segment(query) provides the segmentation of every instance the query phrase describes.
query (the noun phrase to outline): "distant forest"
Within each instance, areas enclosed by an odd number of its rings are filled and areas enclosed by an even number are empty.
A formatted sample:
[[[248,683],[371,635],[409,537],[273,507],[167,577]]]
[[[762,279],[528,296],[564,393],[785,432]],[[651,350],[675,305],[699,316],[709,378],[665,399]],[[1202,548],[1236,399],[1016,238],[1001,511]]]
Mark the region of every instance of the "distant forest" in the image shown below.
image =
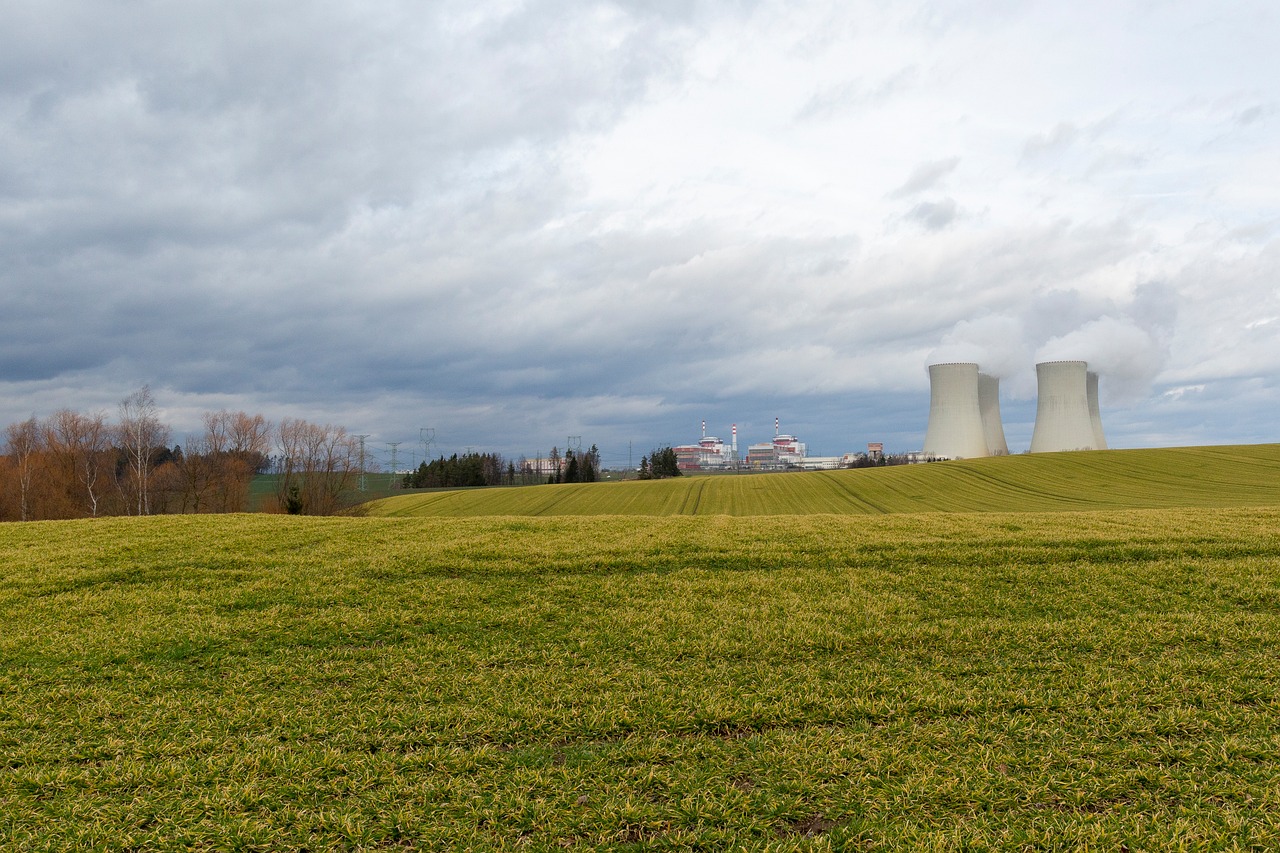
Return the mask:
[[[42,420],[34,417],[4,428],[5,455],[0,458],[0,521],[61,519],[118,515],[244,512],[250,508],[250,486],[256,474],[273,473],[275,491],[260,502],[260,510],[327,515],[347,506],[358,482],[360,465],[358,440],[343,428],[288,417],[274,424],[259,414],[222,411],[204,413],[202,432],[170,447],[171,429],[160,420],[152,392],[144,386],[121,401],[114,422],[103,412],[84,414],[65,408]]]
[[[358,500],[362,473],[374,467],[361,457],[360,440],[341,427],[288,417],[274,424],[260,414],[220,411],[203,413],[201,431],[173,445],[170,427],[162,422],[152,392],[145,386],[119,402],[114,420],[105,411],[86,414],[65,408],[44,419],[33,417],[2,430],[4,455],[0,456],[0,521],[48,520],[108,516],[260,511],[323,515],[347,509]],[[398,482],[406,488],[524,485],[596,481],[600,471],[599,451],[594,445],[587,451],[553,449],[546,459],[508,461],[493,453],[469,453],[422,463]],[[254,479],[269,473],[270,492],[250,501]]]
[[[532,461],[522,457],[518,462],[505,460],[501,455],[489,453],[468,453],[461,456],[454,454],[446,459],[443,455],[430,462],[423,461],[416,470],[404,476],[402,483],[405,488],[447,488],[593,482],[598,480],[600,468],[600,455],[597,447],[593,445],[588,451],[565,450],[563,454],[554,446],[547,458]]]

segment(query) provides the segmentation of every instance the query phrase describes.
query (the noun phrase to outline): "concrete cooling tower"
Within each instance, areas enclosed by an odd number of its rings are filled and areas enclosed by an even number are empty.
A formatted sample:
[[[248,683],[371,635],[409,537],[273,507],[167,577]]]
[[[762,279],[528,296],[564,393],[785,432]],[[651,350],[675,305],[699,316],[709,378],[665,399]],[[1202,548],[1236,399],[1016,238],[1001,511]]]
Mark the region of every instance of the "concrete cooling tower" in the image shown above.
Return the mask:
[[[941,457],[956,459],[981,457],[989,455],[980,402],[978,365],[974,363],[943,363],[929,366],[931,397],[929,418],[923,451],[926,456]]]
[[[1088,403],[1094,438],[1094,449],[1108,449],[1103,430],[1101,419],[1098,392],[1098,373],[1089,370],[1086,376]]]
[[[1085,361],[1055,361],[1037,363],[1038,396],[1037,413],[1030,450],[1034,453],[1105,448],[1097,399],[1097,386],[1096,373],[1091,384]]]
[[[1002,425],[999,402],[999,378],[987,374],[979,373],[978,380],[978,392],[980,413],[984,429],[984,439],[989,455],[1008,455],[1009,451]]]

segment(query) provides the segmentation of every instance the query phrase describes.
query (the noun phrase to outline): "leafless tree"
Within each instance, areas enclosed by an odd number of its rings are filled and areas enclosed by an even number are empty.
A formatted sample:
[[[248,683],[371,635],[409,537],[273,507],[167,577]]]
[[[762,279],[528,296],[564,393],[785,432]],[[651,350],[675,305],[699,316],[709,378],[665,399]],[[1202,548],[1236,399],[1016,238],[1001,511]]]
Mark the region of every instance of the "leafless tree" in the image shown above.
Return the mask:
[[[312,424],[300,419],[284,418],[276,429],[278,446],[281,453],[277,486],[280,506],[307,514],[330,514],[340,509],[343,496],[354,488],[358,474],[358,459],[357,442],[340,426]]]
[[[160,422],[156,405],[148,385],[144,386],[123,399],[119,405],[119,423],[117,428],[120,446],[125,452],[128,463],[128,488],[132,491],[138,515],[150,514],[151,510],[148,491],[151,474],[151,460],[154,449],[165,445],[168,439],[169,429]]]
[[[207,452],[207,444],[204,438],[188,435],[181,449],[181,454],[176,456],[174,478],[179,496],[179,511],[183,513],[208,511],[208,502],[207,498],[211,483],[210,468],[214,458]]]
[[[235,512],[244,510],[248,507],[249,489],[254,475],[270,449],[270,425],[263,416],[222,410],[217,412],[206,412],[203,417],[205,432],[199,439],[188,438],[188,448],[183,458],[184,488],[193,502],[194,511]]]
[[[98,516],[101,494],[99,488],[100,476],[109,447],[109,432],[105,413],[99,412],[86,416],[66,408],[55,413],[48,421],[46,443],[51,452],[65,461],[62,466],[70,469],[76,491],[83,491],[85,501],[84,507],[92,517]]]
[[[14,460],[19,488],[20,520],[30,520],[30,502],[32,479],[36,461],[36,456],[43,448],[42,433],[39,422],[34,416],[28,420],[8,426],[5,431],[8,453]]]

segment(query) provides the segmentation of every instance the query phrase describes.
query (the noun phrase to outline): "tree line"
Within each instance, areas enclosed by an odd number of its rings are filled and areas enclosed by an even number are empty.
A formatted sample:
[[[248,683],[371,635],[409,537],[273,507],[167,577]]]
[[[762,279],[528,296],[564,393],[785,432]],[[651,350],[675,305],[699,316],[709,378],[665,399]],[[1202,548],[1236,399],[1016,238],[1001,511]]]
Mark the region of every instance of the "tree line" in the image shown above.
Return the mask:
[[[460,456],[456,453],[447,459],[442,455],[437,459],[430,462],[422,461],[416,470],[404,476],[401,484],[406,488],[438,488],[513,485],[516,481],[516,470],[514,464],[505,461],[501,455],[494,453],[471,453]]]
[[[344,428],[287,418],[274,425],[258,413],[212,411],[202,415],[202,431],[170,447],[171,429],[161,421],[151,389],[144,387],[120,401],[115,422],[104,411],[86,414],[65,408],[46,418],[33,418],[8,426],[3,433],[5,455],[0,458],[0,521],[182,513],[240,512],[249,509],[251,484],[256,473],[276,473],[274,493],[265,497],[260,509],[326,515],[347,506],[358,482],[359,462],[357,442]]]
[[[505,460],[500,454],[470,452],[461,456],[454,454],[447,459],[442,455],[435,460],[420,463],[416,470],[405,475],[400,482],[404,488],[441,488],[528,485],[547,483],[595,482],[599,478],[600,454],[594,443],[588,451],[576,451],[567,448],[562,455],[558,447],[553,447],[545,461],[540,458],[532,461],[523,456],[516,462]]]

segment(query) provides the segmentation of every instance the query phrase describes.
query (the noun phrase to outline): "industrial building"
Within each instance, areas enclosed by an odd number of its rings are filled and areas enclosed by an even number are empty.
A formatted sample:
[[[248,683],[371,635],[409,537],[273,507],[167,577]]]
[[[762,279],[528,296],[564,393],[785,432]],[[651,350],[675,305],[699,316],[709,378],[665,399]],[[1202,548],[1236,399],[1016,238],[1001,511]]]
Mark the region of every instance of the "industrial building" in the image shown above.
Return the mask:
[[[775,435],[771,441],[749,445],[747,456],[747,465],[752,468],[762,470],[801,466],[807,454],[807,447],[795,435],[780,434],[780,420],[775,417]]]
[[[738,459],[737,434],[737,424],[732,425],[732,444],[726,445],[720,438],[706,435],[706,424],[705,419],[702,423],[702,436],[697,444],[683,445],[673,448],[677,457],[678,467],[684,470],[694,470],[733,467]]]
[[[679,467],[684,470],[747,469],[762,471],[789,469],[815,470],[847,467],[857,458],[852,454],[835,457],[808,457],[807,445],[794,435],[780,433],[780,419],[775,418],[775,434],[772,440],[750,445],[744,458],[739,456],[736,423],[732,427],[732,442],[728,446],[719,438],[706,435],[706,422],[701,423],[703,435],[698,443],[674,447]]]

